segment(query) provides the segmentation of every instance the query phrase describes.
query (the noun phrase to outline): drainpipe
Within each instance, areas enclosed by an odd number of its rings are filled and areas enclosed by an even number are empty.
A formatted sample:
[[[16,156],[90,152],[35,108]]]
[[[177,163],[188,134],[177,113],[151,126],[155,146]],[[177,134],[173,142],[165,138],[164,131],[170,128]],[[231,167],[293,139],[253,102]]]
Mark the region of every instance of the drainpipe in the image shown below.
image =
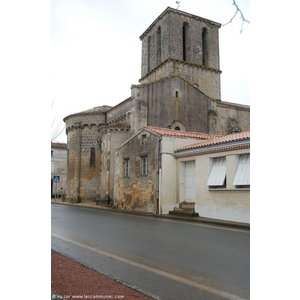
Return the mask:
[[[156,214],[161,214],[162,209],[161,206],[160,188],[161,182],[161,142],[162,138],[160,135],[157,148],[157,168],[156,185],[156,207],[159,209],[156,209]]]

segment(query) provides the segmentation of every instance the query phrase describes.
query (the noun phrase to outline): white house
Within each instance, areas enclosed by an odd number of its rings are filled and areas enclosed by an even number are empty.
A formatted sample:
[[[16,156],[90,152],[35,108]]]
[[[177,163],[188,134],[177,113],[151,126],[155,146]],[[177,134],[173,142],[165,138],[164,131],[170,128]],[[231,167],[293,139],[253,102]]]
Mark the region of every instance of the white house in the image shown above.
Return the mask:
[[[177,162],[176,168],[177,174],[176,179],[177,197],[175,207],[181,201],[195,202],[195,210],[200,216],[204,217],[234,221],[246,223],[250,223],[250,132],[242,132],[215,138],[179,148],[174,152]],[[162,213],[166,213],[165,209]]]

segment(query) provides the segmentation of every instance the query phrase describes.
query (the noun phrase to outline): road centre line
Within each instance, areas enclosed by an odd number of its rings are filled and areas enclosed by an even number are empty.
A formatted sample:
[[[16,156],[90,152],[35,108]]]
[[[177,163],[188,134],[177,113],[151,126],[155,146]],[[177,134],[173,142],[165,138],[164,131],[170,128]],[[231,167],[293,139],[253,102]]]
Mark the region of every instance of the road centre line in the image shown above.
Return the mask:
[[[231,300],[246,300],[246,299],[216,288],[214,288],[205,284],[187,279],[170,273],[165,271],[156,269],[154,268],[122,257],[99,249],[94,247],[89,246],[84,244],[64,237],[54,234],[51,235],[54,237],[60,239],[66,242],[71,243],[75,245],[91,251],[108,257],[116,260],[130,265],[159,275],[186,285],[194,287],[198,289],[203,290],[212,294],[223,297],[223,298]]]

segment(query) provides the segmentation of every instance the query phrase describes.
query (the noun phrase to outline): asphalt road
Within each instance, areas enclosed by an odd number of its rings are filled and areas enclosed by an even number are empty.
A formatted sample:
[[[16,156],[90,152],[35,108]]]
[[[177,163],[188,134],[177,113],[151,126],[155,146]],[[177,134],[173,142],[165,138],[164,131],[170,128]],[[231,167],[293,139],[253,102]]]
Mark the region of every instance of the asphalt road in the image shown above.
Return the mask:
[[[62,205],[52,204],[52,249],[59,251],[101,272],[137,288],[160,299],[172,300],[183,299],[202,299],[206,300],[229,299],[250,299],[250,235],[248,230],[243,230],[178,221],[131,215],[86,208]]]

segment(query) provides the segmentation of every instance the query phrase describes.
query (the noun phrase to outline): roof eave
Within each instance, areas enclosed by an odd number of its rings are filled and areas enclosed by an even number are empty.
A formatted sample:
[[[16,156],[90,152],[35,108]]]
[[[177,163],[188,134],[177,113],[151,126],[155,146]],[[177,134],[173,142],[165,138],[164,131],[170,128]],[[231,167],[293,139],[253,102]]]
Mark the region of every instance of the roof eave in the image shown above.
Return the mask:
[[[245,139],[247,140],[242,140],[230,142],[222,143],[211,145],[203,146],[199,145],[198,147],[194,147],[189,149],[188,148],[176,150],[174,154],[176,157],[189,156],[204,154],[208,152],[213,152],[228,151],[238,149],[249,148],[250,146],[250,139]]]

